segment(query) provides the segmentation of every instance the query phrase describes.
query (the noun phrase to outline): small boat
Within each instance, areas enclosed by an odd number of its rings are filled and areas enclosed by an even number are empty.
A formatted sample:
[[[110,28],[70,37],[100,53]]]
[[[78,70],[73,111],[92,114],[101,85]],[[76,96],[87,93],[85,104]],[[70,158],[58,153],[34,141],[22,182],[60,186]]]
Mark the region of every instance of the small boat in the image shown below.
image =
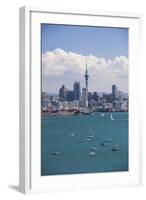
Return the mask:
[[[112,139],[111,138],[108,138],[104,139],[104,141],[105,143],[110,142],[112,142]]]
[[[91,141],[91,138],[87,137],[86,139],[87,141]]]
[[[76,135],[73,133],[70,135],[73,137]]]
[[[102,118],[104,115],[105,114],[101,114]]]
[[[90,138],[93,138],[94,136],[91,134],[86,137]]]
[[[101,142],[101,144],[99,145],[103,146],[107,146],[107,143],[105,142]]]
[[[87,108],[85,109],[80,111],[81,114],[85,115],[89,115],[93,113],[93,111]]]
[[[112,117],[112,113],[110,116],[111,120],[114,120],[113,115]]]
[[[55,155],[59,155],[59,152],[53,152],[50,154]]]
[[[119,145],[117,144],[113,146],[111,150],[114,151],[118,151],[119,149]]]
[[[90,147],[90,150],[96,151],[98,149],[95,147]]]
[[[95,155],[97,153],[93,151],[92,151],[87,154],[91,155]]]

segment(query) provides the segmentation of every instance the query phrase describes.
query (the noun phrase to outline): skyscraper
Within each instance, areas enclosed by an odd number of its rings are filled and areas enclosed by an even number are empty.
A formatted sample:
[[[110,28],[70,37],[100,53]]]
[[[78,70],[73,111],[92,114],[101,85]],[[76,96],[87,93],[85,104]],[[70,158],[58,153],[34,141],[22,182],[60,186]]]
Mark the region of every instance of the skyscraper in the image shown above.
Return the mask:
[[[43,107],[47,107],[49,102],[49,97],[47,93],[46,92],[42,92],[41,95],[41,106]]]
[[[59,97],[60,101],[65,101],[67,98],[67,91],[68,91],[64,85],[63,84],[59,91]]]
[[[114,102],[118,96],[118,87],[116,85],[112,85],[112,96]]]
[[[98,102],[98,96],[97,92],[93,92],[93,100],[97,102]]]
[[[67,92],[67,96],[66,100],[69,101],[74,101],[74,91],[68,90]]]
[[[83,107],[87,108],[88,106],[88,93],[86,88],[82,88],[82,103]]]
[[[74,100],[80,100],[80,82],[74,82],[73,91],[74,89]]]

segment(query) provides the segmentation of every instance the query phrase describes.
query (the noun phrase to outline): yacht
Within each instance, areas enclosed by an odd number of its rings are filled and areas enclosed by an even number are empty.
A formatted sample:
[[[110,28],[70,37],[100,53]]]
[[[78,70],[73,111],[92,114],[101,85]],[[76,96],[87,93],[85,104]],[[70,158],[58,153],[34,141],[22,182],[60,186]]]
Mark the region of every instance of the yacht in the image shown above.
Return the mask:
[[[107,143],[105,142],[101,142],[101,144],[99,145],[103,146],[107,146]]]
[[[76,135],[73,133],[70,135],[73,137]]]
[[[98,149],[95,147],[90,147],[90,150],[96,151]]]
[[[87,141],[91,141],[91,138],[87,137],[86,139]]]
[[[59,152],[53,152],[50,154],[55,155],[59,155]]]
[[[108,138],[104,139],[105,144],[107,142],[112,142],[112,139],[111,138]]]
[[[94,136],[95,135],[91,134],[86,137],[90,138],[93,138]]]
[[[91,155],[95,155],[97,153],[93,151],[92,151],[87,154]]]
[[[114,120],[113,115],[112,117],[112,113],[110,116],[111,120]]]
[[[86,109],[82,109],[80,112],[81,114],[85,115],[89,115],[94,112],[90,109],[88,108],[84,108]]]
[[[111,150],[114,151],[118,151],[119,150],[119,146],[120,145],[117,144],[113,145],[113,146]]]

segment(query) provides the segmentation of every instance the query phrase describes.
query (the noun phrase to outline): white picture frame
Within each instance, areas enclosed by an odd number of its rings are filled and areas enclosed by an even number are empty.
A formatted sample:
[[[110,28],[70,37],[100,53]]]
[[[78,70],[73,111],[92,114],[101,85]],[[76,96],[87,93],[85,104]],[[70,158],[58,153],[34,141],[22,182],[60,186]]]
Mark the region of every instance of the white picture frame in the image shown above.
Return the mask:
[[[141,136],[139,98],[138,94],[139,86],[138,82],[140,66],[140,55],[141,33],[141,21],[142,17],[140,14],[122,13],[91,11],[63,11],[51,10],[44,8],[22,7],[20,10],[20,88],[20,146],[19,150],[20,154],[19,160],[20,170],[19,179],[20,184],[19,187],[21,192],[26,193],[40,192],[57,191],[65,191],[75,189],[85,189],[87,188],[96,189],[100,187],[110,187],[140,185],[142,177],[142,141]],[[41,177],[40,172],[40,65],[40,23],[74,24],[77,25],[103,26],[108,27],[125,27],[129,29],[129,88],[129,108],[130,106],[129,115],[129,171],[127,172],[106,173],[86,174],[74,175],[52,176]]]

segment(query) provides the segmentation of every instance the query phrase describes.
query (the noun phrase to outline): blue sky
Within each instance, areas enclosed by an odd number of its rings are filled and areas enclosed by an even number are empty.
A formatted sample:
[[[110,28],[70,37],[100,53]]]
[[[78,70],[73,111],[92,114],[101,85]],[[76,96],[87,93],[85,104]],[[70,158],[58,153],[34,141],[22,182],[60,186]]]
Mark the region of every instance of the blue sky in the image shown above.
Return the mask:
[[[60,25],[42,24],[42,53],[45,53],[47,51],[51,51],[57,48],[60,48],[66,51],[69,51],[78,53],[86,56],[91,54],[98,57],[102,57],[108,59],[112,59],[116,56],[124,56],[128,57],[128,29],[124,28],[114,28],[94,27],[78,26],[64,25]]]
[[[72,90],[73,85],[74,81],[80,81],[81,87],[85,87],[85,81],[84,77],[85,69],[85,65],[86,55],[88,58],[89,88],[89,91],[106,92],[111,92],[111,88],[112,84],[116,84],[121,91],[128,92],[128,29],[124,28],[118,28],[82,26],[64,25],[42,24],[41,27],[41,31],[42,35],[41,39],[42,49],[42,90],[51,93],[58,93],[59,89],[64,84],[68,89]]]

